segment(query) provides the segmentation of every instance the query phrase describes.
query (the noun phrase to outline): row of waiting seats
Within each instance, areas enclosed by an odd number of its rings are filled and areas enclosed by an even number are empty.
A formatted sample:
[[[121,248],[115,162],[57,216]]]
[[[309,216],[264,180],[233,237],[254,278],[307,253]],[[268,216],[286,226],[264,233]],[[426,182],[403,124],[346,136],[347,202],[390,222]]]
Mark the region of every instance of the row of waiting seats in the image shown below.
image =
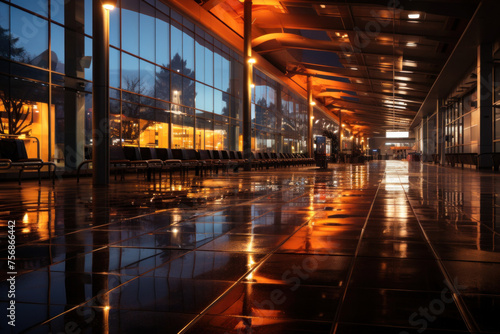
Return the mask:
[[[447,163],[453,167],[457,164],[461,164],[461,167],[464,168],[464,165],[472,165],[477,167],[479,162],[479,156],[485,156],[491,159],[491,164],[496,172],[499,170],[500,162],[500,153],[484,153],[480,154],[474,153],[446,153],[445,156]],[[438,156],[437,154],[433,154],[433,159],[435,163],[439,163]]]
[[[171,174],[176,171],[180,172],[182,176],[186,175],[189,171],[194,170],[196,175],[205,175],[219,172],[219,170],[226,172],[230,170],[238,171],[238,169],[249,165],[255,169],[273,168],[297,166],[313,165],[316,161],[301,154],[273,153],[262,153],[252,152],[250,159],[245,159],[241,151],[213,150],[177,149],[155,148],[121,147],[113,146],[110,149],[110,160],[111,170],[115,172],[115,178],[119,173],[123,179],[125,171],[132,169],[138,171],[144,171],[147,176],[148,180],[155,179],[157,172],[160,178],[163,172],[167,172]],[[77,182],[79,182],[80,175],[83,167],[87,167],[93,161],[90,159],[82,162],[77,169]]]
[[[25,171],[37,171],[39,184],[41,183],[41,168],[48,167],[49,178],[52,170],[52,181],[54,184],[56,171],[56,165],[52,162],[44,162],[42,159],[34,158],[29,159],[24,142],[23,140],[10,138],[4,139],[0,139],[0,169],[11,169],[13,168],[18,170],[18,183],[21,184],[22,174]]]

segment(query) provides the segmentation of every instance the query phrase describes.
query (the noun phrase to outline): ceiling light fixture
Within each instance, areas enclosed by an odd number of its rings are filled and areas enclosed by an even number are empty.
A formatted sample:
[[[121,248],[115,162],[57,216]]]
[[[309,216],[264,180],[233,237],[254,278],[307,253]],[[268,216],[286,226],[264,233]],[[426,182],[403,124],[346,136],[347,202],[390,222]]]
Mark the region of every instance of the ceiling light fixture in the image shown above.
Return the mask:
[[[326,5],[322,4],[319,6],[324,9],[325,7],[326,9]]]
[[[415,42],[407,42],[406,46],[409,47],[417,47],[417,43]]]
[[[256,63],[256,59],[254,58],[249,58],[248,61],[249,64],[255,64]]]
[[[408,18],[411,19],[419,19],[421,15],[418,13],[410,13],[412,14],[408,14]]]
[[[108,10],[113,10],[115,8],[116,4],[116,0],[115,1],[111,0],[106,0],[102,2],[103,9],[104,8]]]

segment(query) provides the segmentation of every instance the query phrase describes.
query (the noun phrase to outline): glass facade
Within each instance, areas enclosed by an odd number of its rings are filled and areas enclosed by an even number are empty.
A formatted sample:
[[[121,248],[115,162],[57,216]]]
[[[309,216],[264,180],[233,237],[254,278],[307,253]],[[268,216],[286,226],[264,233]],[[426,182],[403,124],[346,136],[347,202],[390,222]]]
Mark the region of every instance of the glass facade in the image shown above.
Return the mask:
[[[475,87],[460,98],[456,99],[447,106],[444,113],[445,127],[445,145],[446,153],[472,153],[477,152],[477,139],[479,136],[479,111],[477,107],[477,88]],[[431,125],[431,129],[435,129],[435,125]]]
[[[493,105],[494,111],[494,138],[493,136],[494,144],[494,151],[498,153],[500,150],[500,64],[495,64],[494,71],[494,107]]]
[[[111,144],[151,147],[242,150],[242,56],[211,34],[159,1],[119,0],[115,9],[110,12],[110,120]],[[29,156],[40,158],[73,168],[92,144],[92,0],[76,1],[41,0],[36,2],[26,1],[0,1],[0,32],[2,41],[0,58],[1,134],[25,138]],[[266,152],[306,152],[307,110],[306,100],[256,68],[254,72],[254,88],[252,94],[252,150]]]

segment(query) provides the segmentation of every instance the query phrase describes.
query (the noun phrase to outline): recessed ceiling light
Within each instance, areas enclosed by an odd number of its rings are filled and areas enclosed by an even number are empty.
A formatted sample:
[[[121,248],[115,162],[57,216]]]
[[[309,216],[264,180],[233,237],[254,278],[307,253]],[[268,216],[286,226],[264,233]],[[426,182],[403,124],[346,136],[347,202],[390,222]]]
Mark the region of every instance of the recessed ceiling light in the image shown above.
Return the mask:
[[[356,67],[352,67],[351,70],[357,71],[359,69]]]
[[[407,42],[406,46],[411,47],[416,47],[417,45],[417,43],[413,42]]]
[[[322,4],[319,6],[324,9],[325,7],[326,9],[326,5]]]
[[[408,14],[408,18],[411,19],[418,19],[420,18],[420,14],[418,13],[410,13],[412,14]]]

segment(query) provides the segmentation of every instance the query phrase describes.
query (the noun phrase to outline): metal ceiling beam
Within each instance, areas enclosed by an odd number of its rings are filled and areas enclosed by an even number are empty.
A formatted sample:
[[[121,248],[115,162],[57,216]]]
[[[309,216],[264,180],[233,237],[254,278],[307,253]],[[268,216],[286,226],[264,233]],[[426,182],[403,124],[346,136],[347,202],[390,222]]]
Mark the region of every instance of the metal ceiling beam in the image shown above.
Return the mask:
[[[306,69],[310,70],[328,72],[334,74],[340,71],[352,71],[351,69],[345,68],[336,67],[324,65],[316,64],[301,62],[294,62],[290,64],[299,64],[303,65]],[[395,72],[402,76],[415,74],[419,75],[432,76],[437,76],[439,73],[427,72],[422,72],[409,70],[399,71],[398,70]],[[367,66],[361,66],[345,64],[347,66],[355,67],[363,69],[372,70],[383,71],[388,71],[392,72],[392,68],[382,68]],[[405,73],[407,72],[414,72],[412,73]]]
[[[367,80],[367,78],[361,75],[352,75],[351,72],[361,72],[357,71],[350,70],[340,69],[342,71],[333,72],[325,74],[321,74],[316,71],[316,73],[307,73],[309,74],[299,72],[296,74],[305,75],[320,75],[336,77],[350,79],[362,79]],[[424,82],[422,81],[417,81],[413,79],[411,81],[412,84],[417,84],[422,85],[426,87],[425,92],[427,92],[429,88],[432,84],[434,80],[429,80]],[[390,83],[392,84],[394,80],[389,80],[385,78],[370,76],[370,80]],[[395,80],[396,83],[408,83],[408,81],[400,80]],[[321,79],[328,80],[326,77]],[[332,81],[336,81],[333,78]]]
[[[207,0],[202,6],[205,10],[209,11],[213,8],[220,4],[221,3],[225,2],[227,0]]]
[[[432,1],[420,0],[399,0],[395,3],[399,4],[398,9],[409,11],[420,11],[430,14],[461,18],[470,18],[472,12],[474,12],[480,1],[460,0],[436,0]],[[324,4],[331,6],[345,5],[347,1],[328,1],[292,0],[280,0],[280,2],[286,5],[317,5]],[[369,6],[384,7],[387,9],[392,9],[392,6],[388,5],[392,2],[385,0],[351,0],[347,3],[352,6]]]
[[[324,41],[309,39],[299,35],[287,33],[272,33],[257,37],[252,42],[253,49],[260,54],[279,51],[292,48],[297,49],[301,49],[339,53],[340,57],[345,54],[344,58],[348,59],[348,55],[361,54],[365,56],[386,57],[393,57],[393,53],[375,53],[371,52],[369,53],[347,50],[340,45],[336,45],[333,41]],[[436,57],[435,55],[431,57],[405,56],[404,61],[422,62],[433,64],[440,64],[446,59],[443,57]]]

